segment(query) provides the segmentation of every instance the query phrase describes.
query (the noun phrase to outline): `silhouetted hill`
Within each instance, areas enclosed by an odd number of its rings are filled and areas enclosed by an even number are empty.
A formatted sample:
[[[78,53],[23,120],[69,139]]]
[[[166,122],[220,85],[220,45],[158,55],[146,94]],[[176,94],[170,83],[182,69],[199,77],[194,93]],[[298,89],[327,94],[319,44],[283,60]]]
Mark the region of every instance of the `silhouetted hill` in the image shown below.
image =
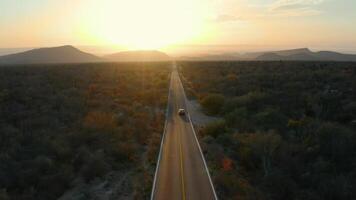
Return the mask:
[[[208,55],[195,57],[182,57],[181,60],[214,60],[218,61],[223,60],[248,60],[271,61],[276,61],[280,60],[293,61],[356,61],[356,55],[348,54],[344,54],[335,52],[327,51],[313,52],[306,48],[301,48],[299,49],[283,50],[279,51],[261,52],[255,52],[242,54],[232,53],[228,53],[212,55]]]
[[[76,48],[72,46],[67,45],[67,46],[54,47],[50,48],[43,48],[35,49],[19,53],[2,56],[0,56],[0,64],[25,64],[60,63],[81,63],[98,62],[103,61],[103,59],[88,53],[83,52]]]
[[[105,56],[103,57],[111,61],[125,62],[140,61],[168,61],[172,59],[166,54],[162,52],[154,50],[147,50],[143,51],[126,51],[120,52],[113,54]]]
[[[342,54],[337,52],[327,51],[321,51],[316,53],[317,57],[322,58],[327,60],[342,61],[356,61],[356,55],[352,54]]]
[[[283,59],[283,56],[279,55],[275,53],[265,53],[259,56],[257,56],[256,60],[264,60],[268,61],[273,60],[279,60]]]
[[[265,60],[269,61],[274,60],[278,60],[299,61],[356,61],[356,55],[348,54],[343,54],[335,52],[327,51],[313,52],[309,51],[306,51],[298,53],[292,54],[294,53],[289,52],[289,54],[285,54],[283,51],[284,55],[277,52],[271,53],[266,53],[261,55],[256,58],[256,60]]]
[[[299,49],[282,50],[278,51],[262,52],[258,52],[246,53],[242,55],[243,59],[248,60],[254,60],[261,56],[264,57],[268,58],[268,54],[273,57],[278,58],[280,58],[277,56],[288,56],[296,54],[311,54],[312,52],[307,48],[297,48]]]
[[[300,48],[298,49],[283,50],[279,51],[273,51],[273,53],[275,53],[281,56],[289,56],[298,54],[303,55],[303,54],[306,55],[314,53],[307,48]]]
[[[256,60],[259,60],[264,61],[262,60],[269,61],[281,60],[296,61],[311,61],[322,60],[315,56],[313,56],[313,53],[303,53],[291,54],[286,56],[280,55],[276,53],[266,53],[262,55],[257,57]]]
[[[240,60],[243,58],[237,53],[225,53],[223,54],[209,54],[197,56],[183,56],[178,59],[182,60],[201,61],[227,61]]]

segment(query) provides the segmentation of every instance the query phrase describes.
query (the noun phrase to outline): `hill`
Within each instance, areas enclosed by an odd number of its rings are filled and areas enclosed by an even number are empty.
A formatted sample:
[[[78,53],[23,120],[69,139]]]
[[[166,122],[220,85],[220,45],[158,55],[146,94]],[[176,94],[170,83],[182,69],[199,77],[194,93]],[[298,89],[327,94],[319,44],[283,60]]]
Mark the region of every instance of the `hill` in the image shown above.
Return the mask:
[[[298,54],[302,54],[309,55],[307,54],[312,54],[314,53],[307,48],[300,48],[298,49],[294,49],[284,50],[278,51],[274,51],[272,52],[282,56],[290,56]]]
[[[83,52],[76,48],[72,46],[66,45],[68,46],[63,46],[47,48],[43,48],[35,49],[19,53],[11,54],[10,55],[0,56],[0,64],[33,64],[56,63],[81,63],[98,62],[103,61],[103,59],[88,53]]]
[[[356,61],[356,55],[352,54],[342,54],[337,52],[327,51],[321,51],[316,53],[317,57],[329,60],[340,61]]]
[[[292,54],[284,56],[276,53],[266,53],[257,57],[255,60],[268,61],[284,60],[293,61],[312,61],[323,60],[321,59],[311,53],[300,53]]]
[[[284,51],[269,53],[265,53],[255,58],[257,59],[254,60],[266,60],[270,61],[273,60],[278,60],[299,61],[356,61],[356,55],[348,54],[344,54],[336,52],[328,51],[313,52],[307,49],[303,51],[296,52],[290,51]]]
[[[211,55],[207,55],[195,57],[184,57],[180,60],[200,60],[204,61],[209,60],[221,61],[226,60],[244,60],[275,61],[281,60],[290,61],[356,61],[356,55],[350,54],[344,54],[336,52],[329,51],[325,51],[315,52],[311,51],[307,48],[301,48],[295,49],[276,51],[264,52],[254,52],[242,54],[234,53],[228,53]]]
[[[104,58],[111,61],[124,62],[143,61],[168,61],[172,59],[166,54],[162,52],[154,50],[145,50],[143,51],[126,51],[120,52],[113,54],[109,54],[111,55],[104,56]]]

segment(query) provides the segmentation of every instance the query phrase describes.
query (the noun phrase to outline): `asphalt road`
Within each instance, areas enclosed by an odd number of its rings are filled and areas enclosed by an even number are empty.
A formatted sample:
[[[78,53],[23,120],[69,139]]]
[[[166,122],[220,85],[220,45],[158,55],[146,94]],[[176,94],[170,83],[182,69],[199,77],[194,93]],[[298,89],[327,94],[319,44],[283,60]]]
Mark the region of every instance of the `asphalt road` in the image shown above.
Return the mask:
[[[184,116],[179,116],[177,113],[179,108],[186,109],[186,97],[176,68],[174,65],[171,77],[170,91],[168,103],[168,107],[164,137],[162,141],[161,151],[158,162],[158,165],[151,197],[156,200],[214,200],[216,197],[213,186],[211,182],[207,168],[192,126],[188,115]]]

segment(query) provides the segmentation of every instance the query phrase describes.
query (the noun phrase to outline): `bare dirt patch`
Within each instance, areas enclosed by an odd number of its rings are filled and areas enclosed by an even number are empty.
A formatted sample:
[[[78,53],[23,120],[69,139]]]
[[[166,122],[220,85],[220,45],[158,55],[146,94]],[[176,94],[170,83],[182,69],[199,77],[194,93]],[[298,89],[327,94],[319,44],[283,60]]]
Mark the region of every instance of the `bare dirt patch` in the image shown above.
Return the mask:
[[[200,105],[198,101],[196,100],[187,100],[187,105],[189,113],[191,117],[192,123],[193,123],[195,127],[200,128],[212,122],[219,120],[219,118],[217,117],[207,116],[209,115],[204,114]]]

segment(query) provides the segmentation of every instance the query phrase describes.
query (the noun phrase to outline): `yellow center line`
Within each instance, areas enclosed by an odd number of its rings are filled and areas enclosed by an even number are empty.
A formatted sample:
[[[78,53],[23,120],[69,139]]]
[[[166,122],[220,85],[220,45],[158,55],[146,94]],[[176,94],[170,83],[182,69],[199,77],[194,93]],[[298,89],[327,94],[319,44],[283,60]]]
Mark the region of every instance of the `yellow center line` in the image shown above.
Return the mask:
[[[184,177],[184,164],[183,157],[182,144],[181,137],[182,131],[180,126],[178,123],[178,119],[177,121],[173,122],[177,124],[179,131],[178,133],[177,131],[178,136],[180,160],[180,176],[181,176],[182,200],[186,200],[185,184]],[[177,111],[179,108],[179,104],[178,106],[177,99],[178,99],[177,95],[178,87],[177,89],[178,83],[177,75],[174,75],[173,78],[175,83],[174,86],[174,91],[173,91],[175,102],[175,107]]]
[[[179,137],[179,143],[180,159],[180,163],[181,179],[182,195],[182,200],[186,200],[185,186],[184,181],[185,183],[184,178],[184,173],[183,158],[183,153],[182,148],[181,137]],[[182,133],[181,131],[179,135]]]

